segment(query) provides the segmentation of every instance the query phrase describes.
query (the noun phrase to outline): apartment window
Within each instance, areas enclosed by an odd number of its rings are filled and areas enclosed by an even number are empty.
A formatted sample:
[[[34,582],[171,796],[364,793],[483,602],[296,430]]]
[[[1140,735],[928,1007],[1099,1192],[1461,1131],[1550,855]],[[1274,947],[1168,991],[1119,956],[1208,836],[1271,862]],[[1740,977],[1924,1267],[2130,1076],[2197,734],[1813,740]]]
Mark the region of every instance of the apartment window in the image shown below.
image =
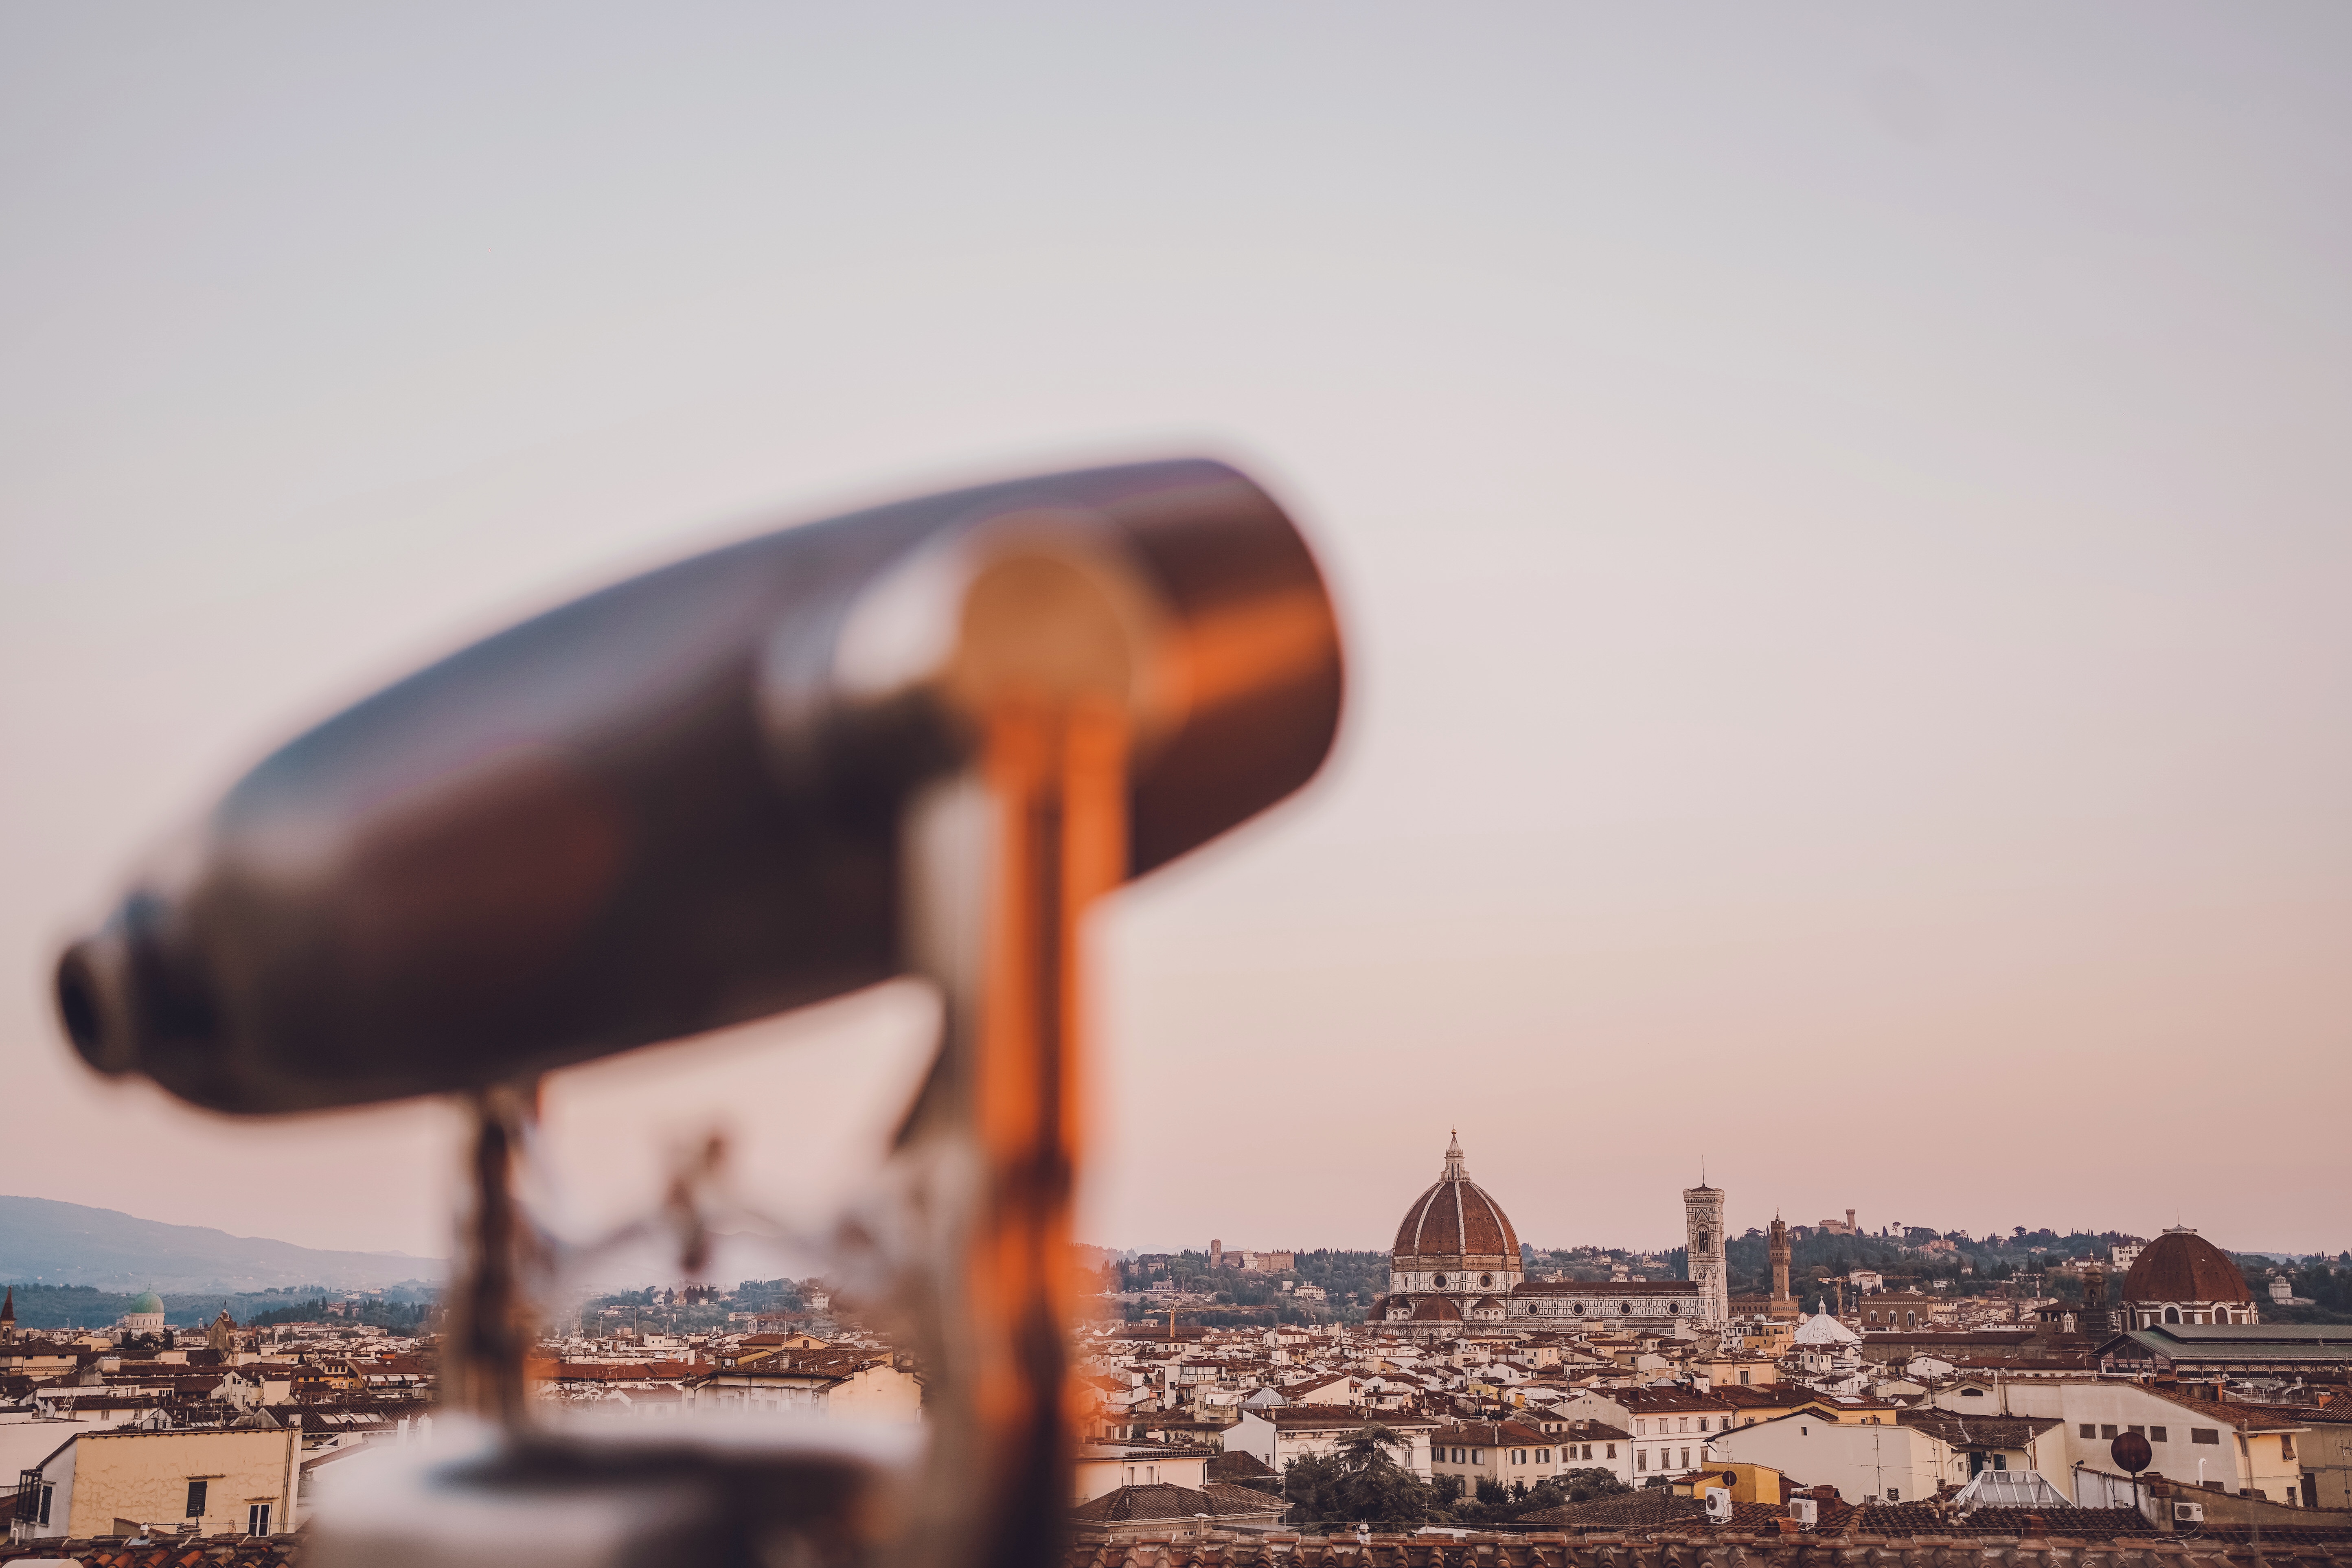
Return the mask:
[[[1684,1469],[1691,1468],[1690,1449],[1686,1447],[1680,1449],[1680,1468]]]
[[[2094,1439],[2096,1436],[2096,1429],[2094,1424],[2085,1422],[2078,1424],[2078,1433],[2080,1437],[2084,1439]]]
[[[2153,1426],[2148,1428],[2147,1436],[2152,1443],[2168,1442],[2168,1428],[2163,1426]]]
[[[2113,1439],[2118,1436],[2118,1427],[2114,1424],[2102,1424],[2099,1435],[2103,1439]]]
[[[1636,1449],[1636,1466],[1637,1471],[1645,1471],[1649,1468],[1648,1460],[1648,1451],[1644,1449]]]
[[[2143,1436],[2147,1436],[2145,1426],[2138,1425],[2130,1425],[2126,1429],[2129,1434]]]
[[[1537,1452],[1537,1463],[1541,1464],[1547,1464],[1550,1462],[1550,1451],[1547,1448],[1538,1448]]]
[[[1483,1448],[1473,1448],[1471,1452],[1471,1464],[1483,1464]]]
[[[1617,1445],[1611,1443],[1606,1445],[1606,1458],[1612,1461],[1617,1458]],[[1591,1458],[1591,1451],[1589,1446],[1586,1450],[1586,1458]]]
[[[271,1504],[265,1502],[248,1505],[247,1534],[254,1536],[266,1536],[270,1533],[271,1513]]]
[[[187,1484],[185,1509],[185,1516],[189,1518],[201,1518],[205,1515],[208,1487],[208,1482],[205,1480],[189,1480]]]
[[[1889,1503],[1895,1503],[1901,1500],[1899,1489],[1890,1487],[1885,1493],[1886,1499]]]
[[[1685,1433],[1690,1432],[1690,1418],[1685,1416],[1679,1419],[1679,1431]]]
[[[1635,1424],[1635,1436],[1647,1436],[1645,1418],[1637,1418]]]
[[[1709,1430],[1708,1418],[1701,1416],[1698,1422],[1698,1431],[1703,1434]]]
[[[2220,1442],[2220,1435],[2218,1429],[2210,1428],[2190,1428],[2190,1439],[2193,1444],[2216,1445]]]
[[[39,1488],[38,1500],[37,1524],[46,1528],[51,1521],[51,1511],[55,1489],[54,1484],[44,1484]]]
[[[1741,1384],[1746,1385],[1749,1384],[1751,1375],[1749,1370],[1742,1369],[1739,1373],[1739,1381]]]

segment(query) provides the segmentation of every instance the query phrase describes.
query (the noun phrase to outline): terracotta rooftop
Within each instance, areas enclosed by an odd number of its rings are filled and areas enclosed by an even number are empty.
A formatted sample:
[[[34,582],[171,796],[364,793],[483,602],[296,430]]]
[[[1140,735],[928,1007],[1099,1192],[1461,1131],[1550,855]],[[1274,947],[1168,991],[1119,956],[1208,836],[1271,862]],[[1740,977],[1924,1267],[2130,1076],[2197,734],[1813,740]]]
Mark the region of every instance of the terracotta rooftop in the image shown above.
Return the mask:
[[[1702,1499],[1675,1494],[1664,1489],[1650,1488],[1625,1494],[1520,1515],[1517,1523],[1580,1531],[1600,1530],[1622,1531],[1664,1528],[1709,1530]],[[1776,1530],[1786,1510],[1776,1506],[1736,1503],[1730,1528],[1752,1531]]]
[[[1279,1475],[1253,1454],[1238,1451],[1216,1453],[1204,1466],[1204,1479],[1209,1481],[1241,1486],[1255,1486],[1262,1489],[1280,1490],[1282,1482]]]
[[[1197,1537],[1145,1538],[1077,1544],[1065,1559],[1065,1568],[1677,1568],[1714,1561],[1725,1533],[1751,1537],[1736,1548],[1737,1559],[1750,1568],[1808,1568],[1826,1562],[1819,1535],[1675,1529],[1623,1537],[1541,1531],[1450,1535],[1375,1534],[1363,1543],[1346,1531],[1325,1536],[1217,1531]],[[2101,1550],[2110,1537],[2062,1535],[2047,1519],[2039,1536],[2028,1527],[2019,1539],[2051,1542],[2032,1555],[2037,1568],[2114,1568],[2120,1563],[2178,1563],[2180,1568],[2251,1568],[2251,1557],[2195,1547],[2225,1544],[2213,1531],[2177,1556],[2160,1538],[2129,1535],[2136,1552],[2129,1557]],[[1948,1568],[1956,1554],[1937,1538],[1974,1538],[1963,1554],[1970,1560],[1997,1539],[1947,1526],[1928,1535],[1889,1537],[1883,1547],[1838,1549],[1875,1568]],[[2327,1538],[2309,1542],[2294,1553],[2298,1568],[2352,1568],[2352,1545]],[[2086,1526],[2096,1510],[2054,1510],[2079,1516],[2066,1522]],[[2263,1530],[2265,1542],[2307,1532]],[[1987,1562],[2006,1562],[2010,1553],[1997,1551]]]
[[[1899,1413],[1898,1425],[1925,1431],[1952,1447],[1963,1449],[1978,1448],[2021,1449],[2042,1433],[2061,1425],[2057,1418],[1964,1415],[1937,1409],[1911,1409]]]
[[[89,1568],[174,1568],[191,1561],[205,1568],[273,1568],[299,1562],[299,1534],[264,1537],[202,1537],[181,1541],[168,1536],[155,1538],[155,1544],[133,1549],[120,1536],[64,1539],[52,1538],[17,1542],[0,1542],[0,1564],[23,1559],[71,1559]]]

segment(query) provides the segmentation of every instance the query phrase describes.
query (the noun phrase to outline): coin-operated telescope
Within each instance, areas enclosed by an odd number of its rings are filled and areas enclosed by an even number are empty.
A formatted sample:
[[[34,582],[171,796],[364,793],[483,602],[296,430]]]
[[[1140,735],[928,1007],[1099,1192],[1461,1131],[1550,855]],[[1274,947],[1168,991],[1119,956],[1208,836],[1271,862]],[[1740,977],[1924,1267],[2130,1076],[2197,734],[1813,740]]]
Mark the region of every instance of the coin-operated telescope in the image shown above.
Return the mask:
[[[1048,1561],[1072,1497],[1065,1360],[1069,1201],[1082,1152],[1078,919],[1098,895],[1184,853],[1298,789],[1328,755],[1339,713],[1342,662],[1328,595],[1300,536],[1267,495],[1226,466],[1183,460],[1058,475],[937,496],[775,532],[635,578],[492,637],[357,704],[261,762],[58,968],[58,1006],[76,1049],[101,1073],[145,1075],[189,1101],[233,1113],[290,1112],[450,1093],[472,1103],[468,1223],[442,1353],[443,1400],[479,1424],[321,1517],[311,1553],[325,1563],[799,1560],[988,1568]],[[928,1380],[922,1440],[901,1451],[838,1430],[668,1426],[659,1439],[534,1421],[522,1374],[535,1226],[514,1192],[541,1074],[801,1005],[902,974],[927,977],[942,999],[937,1056],[887,1158],[884,1192],[855,1226],[865,1277],[912,1336]]]

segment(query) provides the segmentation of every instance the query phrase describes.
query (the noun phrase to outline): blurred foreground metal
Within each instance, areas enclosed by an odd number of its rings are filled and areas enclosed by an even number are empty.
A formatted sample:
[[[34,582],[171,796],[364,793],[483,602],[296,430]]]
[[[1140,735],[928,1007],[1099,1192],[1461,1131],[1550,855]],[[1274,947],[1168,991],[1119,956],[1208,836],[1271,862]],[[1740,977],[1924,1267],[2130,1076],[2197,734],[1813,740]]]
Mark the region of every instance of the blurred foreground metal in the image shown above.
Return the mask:
[[[1329,600],[1302,540],[1268,497],[1231,468],[1197,460],[1070,473],[931,498],[774,533],[632,580],[488,639],[351,709],[268,758],[59,964],[58,1007],[76,1048],[101,1072],[144,1074],[194,1102],[237,1113],[300,1110],[436,1092],[470,1093],[478,1112],[467,1262],[444,1346],[445,1398],[488,1424],[474,1449],[407,1468],[320,1526],[316,1550],[329,1562],[467,1561],[496,1537],[499,1561],[882,1561],[961,1566],[1042,1563],[1055,1552],[1070,1494],[1065,1382],[1069,1205],[1079,1152],[1080,917],[1098,894],[1183,853],[1297,789],[1328,754],[1340,709],[1340,657]],[[844,1237],[931,1372],[920,1457],[856,1447],[840,1433],[690,1432],[662,1440],[533,1430],[520,1374],[532,1234],[509,1180],[541,1072],[805,1004],[905,973],[929,977],[943,997],[942,1040],[869,1207]]]

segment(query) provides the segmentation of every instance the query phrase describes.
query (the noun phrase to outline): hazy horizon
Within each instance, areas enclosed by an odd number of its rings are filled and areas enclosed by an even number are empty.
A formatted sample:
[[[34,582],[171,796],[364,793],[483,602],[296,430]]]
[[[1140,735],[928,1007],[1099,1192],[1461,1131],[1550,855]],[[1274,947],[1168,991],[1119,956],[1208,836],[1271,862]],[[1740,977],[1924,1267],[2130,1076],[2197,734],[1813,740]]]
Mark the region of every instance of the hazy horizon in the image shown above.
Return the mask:
[[[1101,921],[1086,1236],[1382,1247],[1459,1126],[1473,1172],[1528,1237],[1671,1247],[1702,1156],[1738,1229],[1843,1212],[1948,1228],[2091,1224],[2153,1236],[2178,1218],[2235,1251],[2352,1247],[2340,1171],[2352,999],[2352,13],[2315,5],[1732,10],[1003,7],[798,15],[743,5],[199,11],[103,4],[0,11],[0,1048],[11,1089],[0,1188],[323,1247],[446,1253],[449,1112],[412,1105],[294,1123],[230,1123],[83,1072],[48,1016],[53,955],[147,850],[273,744],[423,659],[614,577],[762,528],[985,475],[1192,450],[1238,460],[1293,508],[1334,582],[1349,647],[1349,704],[1334,764],[1294,803],[1115,899]],[[807,1218],[853,1194],[919,1064],[929,1001],[908,985],[558,1077],[548,1142],[583,1227],[650,1199],[666,1146],[717,1118],[746,1129],[744,1190]]]
[[[1228,1250],[1313,1252],[1318,1251],[1383,1253],[1390,1249],[1384,1245],[1352,1247],[1338,1246],[1315,1238],[1266,1242],[1262,1237],[1231,1241],[1223,1237],[1146,1243],[1110,1241],[1078,1237],[1076,1244],[1118,1253],[1205,1253],[1210,1240],[1224,1242]],[[1566,1242],[1539,1241],[1522,1237],[1522,1243],[1538,1254],[1588,1247],[1604,1251],[1615,1250],[1665,1255],[1680,1249],[1681,1237],[1669,1242],[1650,1243],[1580,1240]],[[422,1263],[446,1264],[449,1260],[446,1256],[412,1254],[395,1249],[368,1249],[362,1256],[403,1258]],[[2237,1249],[2240,1253],[2272,1252],[2299,1256],[2336,1256],[2323,1248]],[[10,1272],[11,1260],[0,1256],[0,1279],[25,1283],[24,1278]],[[2097,1236],[2117,1231],[2120,1227],[2105,1226],[2096,1230],[2058,1231],[2062,1237],[2073,1234]],[[232,1241],[281,1241],[282,1237],[244,1236],[223,1232]],[[1822,1219],[1839,1219],[1841,1215],[1826,1215],[1806,1220],[1790,1220],[1791,1226],[1818,1225]],[[1865,1218],[1857,1222],[1864,1233],[1874,1233],[1879,1228]],[[0,1194],[0,1203],[12,1198],[39,1198],[39,1194]],[[2057,1226],[2023,1226],[2029,1234]],[[1752,1233],[1747,1228],[1730,1233],[1727,1240]],[[185,1290],[164,1290],[166,1296],[190,1294]],[[1969,1233],[1979,1239],[1990,1239],[1979,1231]],[[1917,1226],[1920,1221],[1903,1221],[1906,1226]],[[133,1218],[147,1219],[152,1216],[131,1215]],[[124,1210],[105,1210],[111,1213],[127,1214]],[[1958,1227],[1939,1227],[1949,1232]],[[1760,1233],[1762,1226],[1751,1228]],[[50,1281],[69,1284],[77,1281]],[[69,1202],[49,1199],[39,1201]]]

